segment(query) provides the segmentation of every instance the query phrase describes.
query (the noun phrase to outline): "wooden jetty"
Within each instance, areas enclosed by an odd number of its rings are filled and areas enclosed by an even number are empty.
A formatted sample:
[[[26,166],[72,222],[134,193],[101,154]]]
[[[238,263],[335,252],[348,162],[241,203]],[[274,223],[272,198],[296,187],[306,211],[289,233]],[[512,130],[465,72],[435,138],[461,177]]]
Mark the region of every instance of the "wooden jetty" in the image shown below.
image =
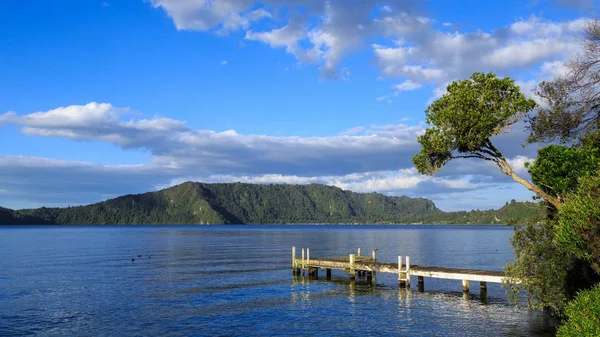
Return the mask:
[[[372,251],[371,256],[363,256],[359,247],[356,254],[350,254],[346,257],[328,258],[310,258],[310,248],[302,248],[301,258],[296,258],[296,248],[292,246],[292,270],[295,275],[306,274],[312,277],[318,277],[318,270],[323,268],[326,272],[326,278],[331,279],[331,269],[343,270],[349,273],[350,278],[354,280],[358,276],[366,276],[368,282],[376,282],[376,273],[390,273],[398,275],[398,283],[400,287],[410,287],[411,276],[416,276],[418,280],[418,291],[424,291],[424,277],[462,280],[462,292],[469,292],[471,281],[480,282],[480,294],[484,297],[487,293],[487,282],[500,283],[506,280],[504,273],[500,271],[472,270],[473,269],[450,268],[411,265],[409,256],[405,257],[404,262],[402,256],[398,256],[398,263],[378,262],[376,256],[376,250]]]

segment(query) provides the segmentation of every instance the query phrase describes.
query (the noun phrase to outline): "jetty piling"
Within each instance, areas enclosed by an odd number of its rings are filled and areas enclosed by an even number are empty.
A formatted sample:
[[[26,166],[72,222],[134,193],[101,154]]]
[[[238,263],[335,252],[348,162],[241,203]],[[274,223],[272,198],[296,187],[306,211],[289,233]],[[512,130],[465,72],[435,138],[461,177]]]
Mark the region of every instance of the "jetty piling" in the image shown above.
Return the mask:
[[[380,272],[397,274],[399,287],[404,288],[410,288],[411,276],[418,276],[418,292],[424,292],[424,277],[458,280],[462,280],[462,290],[467,295],[470,290],[470,281],[480,282],[480,297],[485,298],[487,294],[487,282],[502,283],[505,279],[504,273],[500,271],[479,270],[411,265],[410,256],[398,256],[398,263],[380,262],[376,260],[376,250],[372,250],[371,257],[361,255],[361,248],[357,249],[357,254],[350,254],[346,257],[330,258],[310,258],[310,249],[306,248],[302,248],[302,256],[300,260],[296,256],[296,248],[292,246],[292,270],[295,275],[308,273],[309,278],[318,278],[318,269],[325,269],[327,281],[331,279],[332,269],[337,269],[349,273],[350,279],[354,280],[358,277],[366,277],[366,281],[376,285],[376,274]]]
[[[351,279],[355,279],[355,269],[353,268],[355,264],[355,260],[356,258],[355,254],[350,254],[349,257],[349,271],[350,277]]]

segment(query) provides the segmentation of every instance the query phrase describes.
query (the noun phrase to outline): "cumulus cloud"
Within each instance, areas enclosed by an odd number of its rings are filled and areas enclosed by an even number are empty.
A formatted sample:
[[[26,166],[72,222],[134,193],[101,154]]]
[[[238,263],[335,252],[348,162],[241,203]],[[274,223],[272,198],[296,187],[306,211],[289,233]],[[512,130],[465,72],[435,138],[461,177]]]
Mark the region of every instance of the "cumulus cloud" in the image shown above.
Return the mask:
[[[411,80],[407,80],[403,82],[394,86],[395,89],[400,92],[403,91],[408,91],[415,90],[421,88],[422,85],[414,82]]]
[[[0,116],[0,120],[20,125],[22,132],[27,135],[60,137],[82,141],[100,141],[116,145],[124,149],[146,149],[153,155],[153,161],[160,165],[182,169],[194,169],[206,174],[225,171],[241,174],[300,174],[304,175],[327,174],[343,174],[379,170],[389,170],[410,166],[410,157],[418,150],[414,138],[423,131],[422,125],[412,126],[402,124],[364,129],[354,129],[354,133],[327,137],[285,137],[262,135],[240,134],[233,130],[218,132],[210,130],[192,130],[184,122],[167,118],[155,117],[150,119],[129,117],[129,109],[118,108],[106,103],[90,103],[85,105],[76,105],[22,115],[10,112]]]
[[[526,69],[539,66],[544,62],[561,61],[574,50],[573,32],[581,27],[583,19],[561,22],[548,20],[535,16],[519,20],[507,26],[488,31],[461,32],[452,30],[454,26],[450,23],[440,23],[426,15],[418,1],[392,2],[355,1],[350,5],[344,0],[267,0],[259,2],[251,0],[200,1],[194,0],[150,0],[153,7],[160,8],[172,18],[177,29],[188,30],[213,31],[217,33],[226,33],[242,31],[245,39],[264,43],[274,48],[284,48],[287,53],[294,55],[299,62],[320,65],[321,77],[333,79],[345,79],[340,66],[345,56],[364,47],[371,41],[378,41],[372,45],[375,62],[383,76],[403,79],[419,85],[428,83],[438,86],[454,79],[468,77],[473,71],[494,71],[508,74],[516,69]],[[592,0],[563,1],[553,0],[557,3],[583,9],[593,6]],[[268,25],[258,23],[267,19]]]
[[[322,183],[359,192],[382,192],[396,195],[433,196],[449,191],[468,191],[512,182],[489,162],[477,161],[468,164],[452,162],[434,178],[417,174],[410,159],[419,149],[415,138],[424,132],[424,125],[390,124],[386,125],[358,126],[334,136],[320,137],[287,137],[240,134],[233,130],[221,132],[191,129],[184,122],[167,118],[134,118],[128,108],[119,108],[107,103],[93,103],[76,105],[22,115],[10,111],[0,116],[0,122],[18,124],[25,135],[45,137],[49,136],[84,141],[98,141],[112,144],[125,149],[144,149],[152,153],[151,162],[139,165],[106,165],[23,156],[0,156],[0,189],[4,191],[0,196],[3,205],[13,205],[15,200],[31,200],[31,206],[43,204],[56,206],[87,203],[122,194],[142,192],[188,180],[212,182],[289,183],[293,184]],[[501,150],[510,149],[504,153],[519,173],[523,173],[523,163],[536,155],[533,148],[520,148],[524,138],[522,125],[518,124],[512,132],[498,136],[494,141]],[[17,207],[28,207],[21,203]],[[26,180],[17,177],[28,176]]]
[[[320,65],[322,78],[339,79],[347,79],[349,72],[339,68],[341,61],[347,54],[364,46],[366,39],[376,34],[376,28],[371,16],[372,11],[378,9],[382,13],[389,14],[393,12],[389,5],[379,6],[376,2],[364,1],[355,1],[350,6],[346,0],[267,0],[259,2],[248,0],[199,1],[195,0],[151,0],[152,7],[164,10],[179,30],[213,31],[218,34],[226,34],[242,30],[246,40],[262,42],[274,48],[283,48],[303,63],[316,63]],[[417,1],[411,0],[400,2],[389,1],[395,4],[394,10],[399,10],[404,13],[413,13],[419,6]],[[260,20],[268,20],[271,25],[258,25]]]
[[[376,61],[383,75],[391,77],[398,77],[422,84],[428,83],[436,85],[441,85],[451,80],[469,77],[473,71],[494,71],[506,74],[520,68],[525,69],[549,62],[563,60],[577,48],[572,35],[584,24],[582,19],[566,22],[554,22],[533,16],[525,20],[518,21],[507,27],[496,29],[490,32],[478,31],[467,33],[454,32],[448,33],[436,29],[432,20],[421,19],[403,14],[380,19],[378,23],[386,34],[394,39],[395,43],[391,45],[373,44]]]
[[[217,174],[197,175],[195,171],[164,166],[156,162],[139,165],[105,165],[74,161],[57,160],[47,158],[16,156],[0,156],[0,205],[17,208],[36,207],[40,205],[53,206],[65,206],[92,203],[125,194],[145,192],[165,188],[187,181],[218,182],[240,182],[264,184],[303,184],[320,183],[358,192],[378,192],[393,195],[405,195],[437,197],[446,193],[460,193],[493,187],[495,183],[491,181],[475,181],[470,178],[429,177],[418,174],[414,168],[396,170],[364,172],[340,175],[317,175],[313,176],[272,174],[251,175]],[[15,179],[25,174],[29,179]]]
[[[271,17],[270,13],[263,10],[259,12],[251,11],[253,5],[253,1],[245,0],[202,1],[191,0],[187,1],[183,0],[150,0],[151,5],[156,8],[162,8],[173,20],[178,30],[196,30],[205,31],[219,26],[221,30],[233,31],[247,27],[251,21],[266,17]]]
[[[470,33],[452,32],[436,29],[434,20],[410,16],[405,14],[395,14],[376,20],[384,33],[392,38],[393,44],[372,44],[377,65],[384,76],[403,79],[419,85],[429,84],[435,88],[429,103],[438,98],[443,94],[448,83],[454,80],[466,78],[476,71],[492,71],[504,76],[512,76],[521,82],[528,82],[530,88],[535,86],[539,80],[548,80],[564,72],[563,62],[578,49],[574,36],[581,30],[585,20],[581,19],[563,22],[553,21],[534,16],[488,32],[478,30]],[[394,96],[398,96],[398,90],[394,89]]]

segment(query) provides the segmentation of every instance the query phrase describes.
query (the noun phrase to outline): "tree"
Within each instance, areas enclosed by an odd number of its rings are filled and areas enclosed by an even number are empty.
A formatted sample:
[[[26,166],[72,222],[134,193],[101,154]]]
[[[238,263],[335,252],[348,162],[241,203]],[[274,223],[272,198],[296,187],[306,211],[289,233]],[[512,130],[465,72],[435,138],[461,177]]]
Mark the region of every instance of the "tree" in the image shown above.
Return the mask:
[[[596,176],[592,176],[582,179],[578,187],[577,191],[568,195],[564,205],[559,211],[558,224],[556,228],[556,241],[565,249],[579,258],[589,261],[596,272],[600,274],[600,177]]]
[[[548,308],[555,312],[561,312],[569,300],[569,275],[574,264],[574,257],[555,242],[555,222],[541,217],[534,217],[529,219],[523,227],[515,227],[515,232],[511,239],[511,243],[515,252],[515,258],[514,262],[507,264],[505,270],[507,281],[503,286],[508,288],[509,299],[516,303],[520,302],[521,296],[526,295],[527,305],[531,308],[541,309]]]
[[[580,141],[590,134],[599,130],[600,122],[600,22],[596,20],[589,20],[585,26],[582,44],[582,50],[579,54],[566,64],[567,71],[565,75],[556,78],[552,81],[540,83],[536,91],[537,94],[546,104],[540,108],[537,114],[529,118],[529,126],[531,133],[528,142],[549,142],[554,141],[569,142],[575,140]]]
[[[561,204],[558,198],[550,195],[543,190],[517,175],[502,154],[491,142],[491,137],[507,131],[510,127],[537,106],[535,100],[526,98],[511,78],[498,78],[492,73],[485,74],[476,72],[468,79],[454,82],[447,86],[447,93],[432,103],[426,110],[426,122],[433,127],[426,129],[425,134],[418,137],[418,141],[421,145],[420,153],[413,157],[413,162],[420,173],[432,175],[438,172],[449,161],[456,158],[478,158],[495,163],[503,173],[507,175],[558,208]]]
[[[570,302],[565,311],[567,319],[565,323],[561,325],[557,332],[557,336],[562,337],[600,336],[600,284],[596,284],[592,289],[580,292],[574,300]]]
[[[577,189],[578,181],[582,178],[596,173],[600,165],[598,149],[587,147],[576,148],[558,145],[549,145],[539,150],[538,155],[533,164],[525,163],[532,178],[532,182],[549,195],[556,196],[559,200],[564,201],[565,194],[573,192]]]

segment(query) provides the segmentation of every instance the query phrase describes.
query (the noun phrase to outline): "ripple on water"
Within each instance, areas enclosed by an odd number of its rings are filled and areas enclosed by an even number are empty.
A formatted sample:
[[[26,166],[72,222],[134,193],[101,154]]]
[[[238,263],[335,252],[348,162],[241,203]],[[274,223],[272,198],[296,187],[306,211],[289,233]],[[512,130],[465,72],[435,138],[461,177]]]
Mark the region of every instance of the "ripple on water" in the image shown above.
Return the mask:
[[[477,293],[465,296],[459,291],[461,282],[426,280],[426,293],[396,288],[395,275],[378,275],[378,286],[349,281],[343,272],[335,272],[332,281],[316,280],[290,276],[290,246],[311,247],[311,256],[343,256],[361,246],[365,252],[379,247],[379,260],[394,261],[396,254],[410,255],[412,263],[491,269],[500,270],[512,257],[508,240],[512,230],[460,227],[429,228],[425,227],[263,226],[215,227],[69,227],[0,229],[0,329],[0,335],[139,335],[211,335],[269,336],[274,335],[345,335],[504,336],[551,335],[554,324],[541,315],[516,308],[509,303],[500,287],[489,285],[487,303],[482,303]]]

